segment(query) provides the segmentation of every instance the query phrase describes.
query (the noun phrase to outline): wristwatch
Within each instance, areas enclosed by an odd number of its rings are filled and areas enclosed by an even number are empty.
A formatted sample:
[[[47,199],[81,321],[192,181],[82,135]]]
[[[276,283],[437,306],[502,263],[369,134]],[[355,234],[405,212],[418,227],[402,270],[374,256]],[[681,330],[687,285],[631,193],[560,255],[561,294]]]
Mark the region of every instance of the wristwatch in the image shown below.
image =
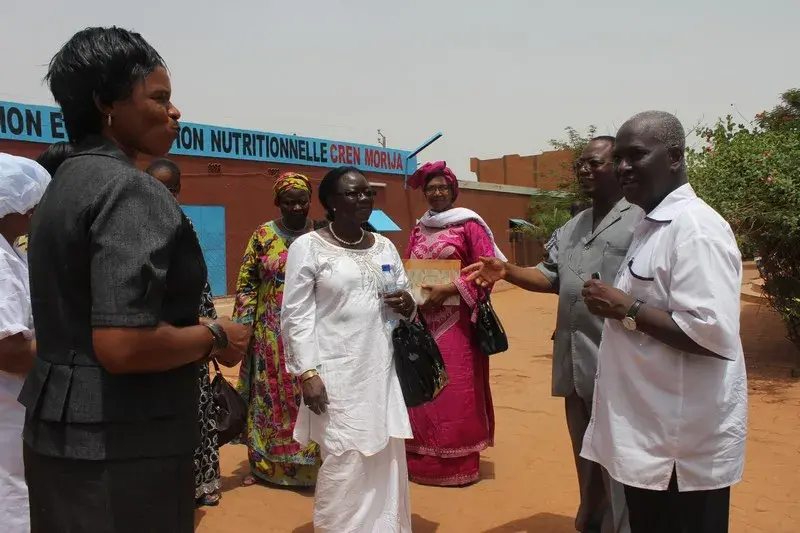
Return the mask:
[[[637,299],[627,312],[626,316],[622,319],[622,323],[623,327],[629,331],[636,331],[637,327],[636,321],[636,317],[641,307],[645,303],[642,301]]]
[[[226,333],[221,325],[215,322],[204,322],[203,325],[209,329],[213,336],[213,342],[211,350],[207,357],[211,359],[215,358],[220,352],[228,347],[228,338]]]

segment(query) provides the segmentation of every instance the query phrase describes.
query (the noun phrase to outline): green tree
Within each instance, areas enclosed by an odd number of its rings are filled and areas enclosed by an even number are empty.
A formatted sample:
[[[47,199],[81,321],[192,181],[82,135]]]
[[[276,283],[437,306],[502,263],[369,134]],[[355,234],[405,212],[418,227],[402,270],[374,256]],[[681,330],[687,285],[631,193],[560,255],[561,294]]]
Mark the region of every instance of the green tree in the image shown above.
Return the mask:
[[[573,154],[575,159],[579,158],[581,153],[590,140],[596,136],[597,127],[593,125],[588,125],[586,134],[582,134],[574,128],[570,126],[565,128],[565,138],[559,139],[555,138],[550,140],[549,143],[555,150],[570,150]]]
[[[784,92],[781,96],[781,101],[776,107],[769,111],[765,111],[756,115],[756,123],[758,127],[763,130],[774,131],[789,131],[800,132],[800,89],[796,88]]]
[[[574,177],[572,162],[578,159],[589,140],[597,134],[595,125],[589,125],[584,135],[571,126],[565,128],[565,136],[560,139],[550,139],[549,144],[556,150],[567,150],[573,155],[560,174],[572,177],[559,184],[561,194],[556,195],[547,193],[535,194],[530,199],[528,215],[529,220],[536,226],[536,230],[529,228],[519,228],[518,230],[539,240],[546,241],[554,231],[570,219],[569,209],[570,205],[576,199],[587,201],[581,194],[577,181]]]
[[[586,130],[586,134],[582,134],[577,130],[571,126],[565,127],[565,134],[564,138],[553,138],[548,142],[555,150],[569,150],[572,154],[571,160],[573,162],[579,158],[583,150],[590,140],[596,136],[597,129],[595,125],[589,125]],[[571,200],[582,197],[577,180],[574,175],[572,167],[572,162],[570,162],[564,170],[566,175],[571,176],[571,179],[565,181],[558,186],[562,189],[570,194]]]
[[[756,117],[755,126],[735,124],[731,116],[698,133],[706,139],[706,147],[688,151],[687,158],[690,181],[700,196],[720,213],[730,224],[736,234],[745,257],[751,251],[761,256],[765,292],[771,304],[781,315],[788,328],[790,338],[800,346],[800,232],[800,130],[789,127],[790,120],[768,121],[766,112],[763,118]],[[779,107],[786,106],[782,116],[790,116],[791,107],[785,99]],[[773,117],[779,116],[779,111],[773,110]]]

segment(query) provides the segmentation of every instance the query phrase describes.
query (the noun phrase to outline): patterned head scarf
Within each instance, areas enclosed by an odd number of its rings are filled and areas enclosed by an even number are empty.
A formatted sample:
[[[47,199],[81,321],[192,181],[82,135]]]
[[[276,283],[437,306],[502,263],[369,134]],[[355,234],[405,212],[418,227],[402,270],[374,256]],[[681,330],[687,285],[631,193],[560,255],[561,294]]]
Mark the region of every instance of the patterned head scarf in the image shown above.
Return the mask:
[[[412,189],[420,189],[425,187],[427,181],[436,177],[443,177],[452,190],[453,194],[453,201],[457,198],[459,190],[458,179],[452,170],[447,166],[445,161],[427,162],[416,170],[413,175],[409,178],[408,183]]]
[[[311,196],[312,189],[309,178],[304,175],[297,173],[289,172],[281,175],[276,181],[273,188],[274,201],[277,203],[280,195],[289,190],[304,190]]]

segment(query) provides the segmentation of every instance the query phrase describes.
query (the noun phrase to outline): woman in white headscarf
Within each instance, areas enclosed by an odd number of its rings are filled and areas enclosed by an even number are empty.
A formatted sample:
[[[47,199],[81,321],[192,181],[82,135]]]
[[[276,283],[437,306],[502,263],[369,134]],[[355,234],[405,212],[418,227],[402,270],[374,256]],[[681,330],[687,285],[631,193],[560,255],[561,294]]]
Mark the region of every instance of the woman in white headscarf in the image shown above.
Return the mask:
[[[32,318],[26,254],[12,245],[20,236],[27,234],[29,222],[34,209],[41,199],[51,177],[42,166],[32,160],[0,153],[0,523],[5,533],[30,533],[28,494],[24,474],[22,436],[25,408],[16,401],[26,374],[33,364],[35,353],[34,327]]]

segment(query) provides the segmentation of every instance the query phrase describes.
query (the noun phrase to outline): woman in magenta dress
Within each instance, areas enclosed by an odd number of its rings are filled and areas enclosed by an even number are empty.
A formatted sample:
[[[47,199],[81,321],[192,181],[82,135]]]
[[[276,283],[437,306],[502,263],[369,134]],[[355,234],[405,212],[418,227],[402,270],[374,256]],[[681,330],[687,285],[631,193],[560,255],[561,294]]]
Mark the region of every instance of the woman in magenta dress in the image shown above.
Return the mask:
[[[442,353],[450,380],[449,384],[433,402],[409,410],[414,437],[406,446],[410,479],[418,484],[444,486],[459,486],[479,481],[480,452],[494,444],[494,416],[489,377],[489,360],[478,348],[473,331],[478,299],[477,287],[461,278],[448,285],[429,287],[430,293],[420,309]],[[469,209],[453,207],[458,194],[458,179],[444,161],[424,164],[409,180],[410,187],[423,190],[430,208],[412,231],[407,257],[417,259],[460,260],[462,268],[483,257],[505,258],[495,244],[491,231],[479,215]],[[452,296],[459,296],[458,305],[443,305]]]

